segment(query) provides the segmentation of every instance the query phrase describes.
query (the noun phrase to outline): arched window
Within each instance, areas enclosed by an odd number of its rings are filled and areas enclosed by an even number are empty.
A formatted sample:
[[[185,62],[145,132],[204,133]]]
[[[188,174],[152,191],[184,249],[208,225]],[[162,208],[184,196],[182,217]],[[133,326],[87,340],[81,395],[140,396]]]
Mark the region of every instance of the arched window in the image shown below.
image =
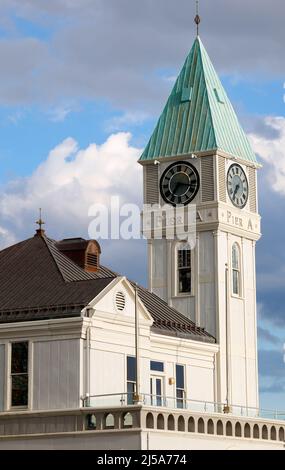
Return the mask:
[[[157,418],[157,429],[162,430],[164,430],[164,416],[161,414],[159,414]]]
[[[175,422],[174,417],[173,415],[169,415],[167,424],[168,428],[168,430],[174,431],[175,429]]]
[[[109,414],[105,415],[104,424],[104,429],[113,428],[114,428],[115,423],[114,420],[114,415],[111,413],[107,413]]]
[[[232,276],[233,290],[233,294],[236,295],[240,296],[241,294],[241,278],[240,273],[241,275],[240,250],[239,245],[235,242],[232,248]]]
[[[123,418],[122,425],[123,423],[123,428],[129,428],[133,427],[133,417],[131,413],[129,412],[123,414]]]
[[[187,243],[180,243],[177,248],[177,272],[178,294],[191,294],[192,288],[192,284],[191,255],[191,246]]]
[[[152,413],[148,413],[146,417],[146,427],[149,429],[154,429],[154,418]]]
[[[180,416],[178,419],[178,431],[180,432],[184,432],[185,430],[185,421],[183,416]]]

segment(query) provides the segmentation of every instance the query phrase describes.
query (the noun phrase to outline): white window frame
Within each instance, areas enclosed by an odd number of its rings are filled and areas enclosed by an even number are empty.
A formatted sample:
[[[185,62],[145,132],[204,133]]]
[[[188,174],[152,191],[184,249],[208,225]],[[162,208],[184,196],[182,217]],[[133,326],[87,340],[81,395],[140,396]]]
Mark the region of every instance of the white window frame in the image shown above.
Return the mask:
[[[33,384],[32,371],[32,365],[33,361],[32,357],[33,353],[33,343],[28,339],[19,338],[8,342],[8,346],[6,368],[7,370],[7,377],[6,381],[7,385],[6,391],[7,393],[6,398],[7,396],[7,407],[9,411],[32,410],[32,388]],[[27,372],[28,376],[28,404],[24,406],[12,406],[12,375],[11,371],[12,361],[12,344],[16,343],[28,343],[28,368]]]
[[[179,399],[178,397],[177,399],[177,390],[183,390],[183,402],[186,406],[187,402],[187,392],[186,388],[187,384],[186,375],[187,371],[186,373],[187,368],[186,365],[187,364],[177,363],[173,366],[175,366],[175,390],[176,406]],[[180,366],[183,367],[184,379],[184,389],[177,387],[177,381],[176,366]],[[181,409],[179,408],[177,407],[177,409]],[[183,407],[184,409],[186,408],[184,407]]]
[[[238,298],[242,298],[243,287],[242,282],[242,252],[240,244],[236,241],[234,241],[231,246],[231,293],[233,297]],[[237,247],[238,257],[238,267],[236,268],[234,267],[233,260],[233,253],[234,247]],[[238,273],[238,293],[234,293],[234,272]]]
[[[195,256],[194,249],[192,249],[187,241],[181,242],[176,243],[174,247],[174,271],[173,269],[174,275],[174,296],[179,298],[192,297],[194,296],[194,283],[195,281],[194,276]],[[178,257],[179,247],[189,245],[191,260],[191,267],[190,265],[191,273],[191,290],[190,292],[186,292],[184,293],[179,291],[179,278]]]

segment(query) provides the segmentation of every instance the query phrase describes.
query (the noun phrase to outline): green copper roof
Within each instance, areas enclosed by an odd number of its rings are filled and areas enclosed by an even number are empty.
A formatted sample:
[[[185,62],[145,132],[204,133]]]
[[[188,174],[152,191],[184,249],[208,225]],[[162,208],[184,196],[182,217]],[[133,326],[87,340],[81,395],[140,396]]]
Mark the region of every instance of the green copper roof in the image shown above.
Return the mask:
[[[152,136],[140,160],[151,160],[162,157],[185,155],[193,153],[214,150],[221,150],[232,155],[257,164],[255,153],[251,148],[248,140],[238,121],[236,114],[207,53],[199,37],[197,37],[169,98]]]

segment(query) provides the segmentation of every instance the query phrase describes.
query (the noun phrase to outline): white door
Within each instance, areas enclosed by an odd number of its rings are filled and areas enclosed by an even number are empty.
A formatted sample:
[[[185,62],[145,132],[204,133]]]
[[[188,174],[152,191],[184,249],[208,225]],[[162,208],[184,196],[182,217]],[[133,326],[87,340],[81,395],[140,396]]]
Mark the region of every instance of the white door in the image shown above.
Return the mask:
[[[151,405],[154,406],[163,406],[163,400],[164,402],[163,395],[164,395],[163,390],[163,378],[161,377],[156,376],[152,376],[150,380],[150,385]]]

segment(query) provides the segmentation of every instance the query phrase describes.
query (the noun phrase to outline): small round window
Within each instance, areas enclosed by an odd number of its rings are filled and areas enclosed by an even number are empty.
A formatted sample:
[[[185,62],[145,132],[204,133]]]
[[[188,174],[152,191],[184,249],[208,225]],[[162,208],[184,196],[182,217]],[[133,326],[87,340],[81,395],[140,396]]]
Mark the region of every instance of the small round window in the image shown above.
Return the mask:
[[[119,292],[116,293],[115,299],[116,309],[120,312],[124,311],[126,303],[125,295],[124,293],[119,291]]]

